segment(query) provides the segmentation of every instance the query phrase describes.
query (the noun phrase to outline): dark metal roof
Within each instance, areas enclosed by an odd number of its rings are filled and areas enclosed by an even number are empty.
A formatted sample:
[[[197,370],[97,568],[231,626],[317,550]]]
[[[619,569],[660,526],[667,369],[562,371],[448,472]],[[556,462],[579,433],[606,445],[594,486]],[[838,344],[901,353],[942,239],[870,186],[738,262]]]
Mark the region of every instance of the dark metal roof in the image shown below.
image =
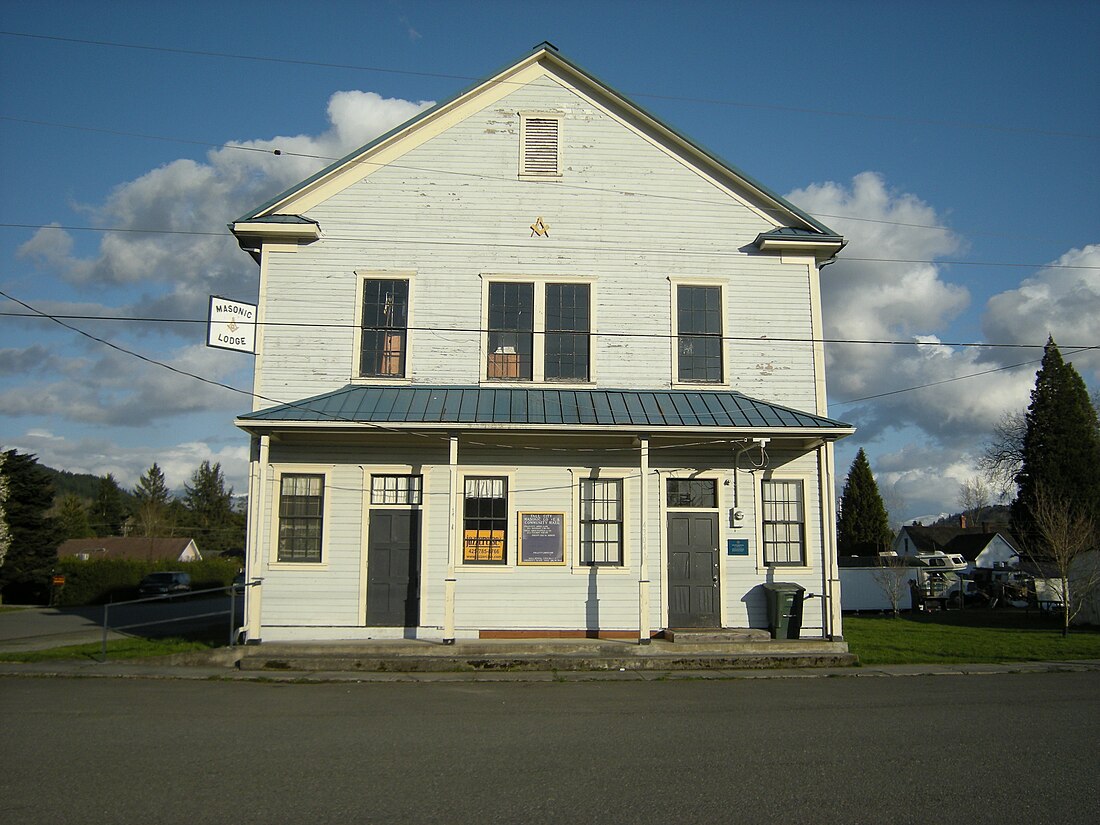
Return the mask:
[[[603,427],[776,429],[830,431],[840,437],[854,430],[850,424],[751,398],[737,392],[719,391],[617,390],[439,386],[393,386],[349,385],[337,391],[239,416],[242,426],[291,423],[350,423],[452,425],[506,425]]]

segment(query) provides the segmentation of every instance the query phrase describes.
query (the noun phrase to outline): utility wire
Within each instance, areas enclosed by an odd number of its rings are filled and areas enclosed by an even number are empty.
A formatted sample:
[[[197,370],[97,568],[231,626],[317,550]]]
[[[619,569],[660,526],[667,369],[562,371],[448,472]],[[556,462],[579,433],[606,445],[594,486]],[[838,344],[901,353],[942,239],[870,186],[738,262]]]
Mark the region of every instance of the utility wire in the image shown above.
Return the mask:
[[[1100,265],[974,261],[939,259],[893,259],[844,255],[837,262],[912,263],[925,264],[1040,269],[1099,270]],[[583,246],[579,245],[559,246],[540,243],[538,247],[547,252],[612,252],[623,249],[642,254],[702,257],[729,257],[733,251],[711,251],[682,247],[670,247],[663,249],[646,249],[624,243],[618,244],[605,241],[596,241],[599,246]],[[450,247],[531,250],[532,244],[469,241],[374,237],[369,238],[334,235],[324,235],[325,240],[345,241],[367,244],[445,246]],[[0,223],[0,228],[35,229],[55,229],[67,231],[110,232],[125,233],[231,237],[228,232],[75,226],[71,225],[47,224]]]
[[[941,119],[917,118],[907,116],[789,106],[713,98],[661,95],[653,93],[626,91],[628,97],[774,111],[899,123],[908,123],[999,132],[1009,134],[1027,134],[1086,139],[1100,139],[1100,134],[1033,128]],[[301,66],[371,72],[441,79],[453,79],[471,82],[485,80],[477,76],[395,69],[386,67],[336,63],[331,62],[203,50],[188,49],[46,35],[22,32],[0,31],[1,36],[114,48]],[[495,81],[499,84],[523,85],[516,81]]]
[[[313,159],[334,162],[341,158],[272,148],[240,145],[236,143],[217,143],[110,129],[0,115],[0,120],[162,141],[204,146],[220,149],[245,151],[280,156]],[[1057,239],[1046,237],[1022,235],[1018,233],[998,232],[861,217],[853,215],[815,212],[816,217],[919,229],[932,231],[981,236],[1035,240],[1054,243],[1069,242],[1067,238]],[[556,188],[564,188],[634,197],[657,198],[691,203],[714,204],[714,200],[646,192],[636,192],[584,186],[560,181]],[[450,175],[459,175],[487,180],[504,180],[515,182],[515,178],[507,178],[482,174],[457,172],[453,170],[412,167],[394,163],[377,163],[373,161],[358,160],[354,163],[369,163],[373,166]]]
[[[1044,348],[1045,343],[1016,343],[949,341],[927,341],[896,339],[861,339],[767,336],[745,336],[723,335],[709,337],[726,341],[746,343],[843,344],[860,345],[1008,349]],[[50,314],[49,319],[78,320],[82,321],[206,325],[210,319],[184,319],[180,318],[57,314]],[[252,323],[258,327],[361,330],[364,325],[353,323],[325,323],[302,321],[257,321]],[[584,334],[592,338],[643,339],[670,340],[677,339],[683,335],[667,333],[590,331]],[[450,333],[477,335],[498,331],[477,327],[450,327],[408,326],[399,328],[409,332]],[[25,313],[0,311],[0,317],[33,318],[46,318],[41,312]],[[1090,345],[1063,344],[1066,349],[1090,349]],[[532,330],[533,335],[556,334],[545,330]],[[369,327],[369,329],[391,329],[379,327]]]

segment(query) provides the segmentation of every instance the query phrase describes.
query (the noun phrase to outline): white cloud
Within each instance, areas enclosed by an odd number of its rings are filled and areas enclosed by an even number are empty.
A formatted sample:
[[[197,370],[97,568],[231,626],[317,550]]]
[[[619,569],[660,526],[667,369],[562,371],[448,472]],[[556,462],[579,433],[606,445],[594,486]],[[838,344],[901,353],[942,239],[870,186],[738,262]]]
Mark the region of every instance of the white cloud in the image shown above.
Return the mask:
[[[173,314],[196,317],[205,314],[205,297],[213,292],[248,298],[255,293],[256,269],[225,231],[225,224],[426,108],[432,103],[383,98],[374,92],[345,91],[332,94],[328,104],[329,129],[317,136],[303,135],[235,142],[208,153],[205,163],[189,159],[175,160],[115,188],[102,204],[80,207],[96,225],[126,230],[166,230],[170,232],[214,234],[145,234],[134,231],[105,233],[94,258],[82,258],[73,254],[73,237],[56,226],[39,230],[19,253],[72,283],[86,287],[128,285],[142,290],[129,309],[172,308]]]
[[[136,485],[141,475],[155,462],[162,468],[170,490],[181,491],[201,462],[221,463],[227,486],[231,486],[236,494],[245,494],[247,490],[248,444],[219,445],[209,441],[190,441],[167,447],[127,446],[109,439],[85,437],[73,440],[39,429],[30,429],[22,435],[8,438],[2,449],[13,449],[36,455],[41,464],[75,473],[87,473],[102,477],[110,472],[121,486],[130,490]]]
[[[995,295],[988,301],[982,327],[989,340],[1029,344],[1044,343],[1048,335],[1053,335],[1066,356],[1087,379],[1100,380],[1100,350],[1068,354],[1067,349],[1077,346],[1095,346],[1100,343],[1096,336],[1100,327],[1100,243],[1067,252],[1054,262],[1057,266],[1046,267],[1022,282],[1018,288]],[[1068,267],[1098,267],[1090,270]]]

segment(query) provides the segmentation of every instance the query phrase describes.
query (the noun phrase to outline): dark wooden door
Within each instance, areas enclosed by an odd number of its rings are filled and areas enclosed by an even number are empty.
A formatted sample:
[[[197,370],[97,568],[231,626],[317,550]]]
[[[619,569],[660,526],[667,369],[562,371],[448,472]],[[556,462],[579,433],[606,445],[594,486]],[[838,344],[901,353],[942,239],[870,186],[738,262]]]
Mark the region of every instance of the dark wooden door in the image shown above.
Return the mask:
[[[368,539],[367,602],[366,625],[371,626],[402,627],[414,627],[418,625],[419,607],[419,539],[420,515],[419,511],[385,510],[371,510]]]
[[[668,588],[669,626],[674,628],[697,627],[720,627],[719,586],[718,513],[688,513],[670,512],[668,516]]]

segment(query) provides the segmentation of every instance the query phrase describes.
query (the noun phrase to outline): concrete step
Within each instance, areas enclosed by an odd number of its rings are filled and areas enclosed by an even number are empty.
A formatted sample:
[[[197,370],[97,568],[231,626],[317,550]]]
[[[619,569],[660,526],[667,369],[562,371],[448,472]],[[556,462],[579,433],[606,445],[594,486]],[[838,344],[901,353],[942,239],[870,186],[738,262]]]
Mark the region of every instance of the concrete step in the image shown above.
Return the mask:
[[[768,642],[772,640],[770,632],[766,630],[754,628],[725,628],[721,629],[705,628],[669,628],[664,631],[665,640],[678,644],[687,643],[697,644],[701,643],[728,642]]]
[[[820,642],[770,642],[766,644],[758,642],[691,644],[687,650],[683,643],[663,643],[644,646],[593,644],[587,646],[552,644],[514,644],[486,646],[475,642],[449,646],[428,643],[347,645],[265,644],[243,649],[238,668],[248,671],[348,672],[431,672],[669,670],[759,669],[805,667],[840,667],[854,665],[857,658],[848,652],[844,643]]]

